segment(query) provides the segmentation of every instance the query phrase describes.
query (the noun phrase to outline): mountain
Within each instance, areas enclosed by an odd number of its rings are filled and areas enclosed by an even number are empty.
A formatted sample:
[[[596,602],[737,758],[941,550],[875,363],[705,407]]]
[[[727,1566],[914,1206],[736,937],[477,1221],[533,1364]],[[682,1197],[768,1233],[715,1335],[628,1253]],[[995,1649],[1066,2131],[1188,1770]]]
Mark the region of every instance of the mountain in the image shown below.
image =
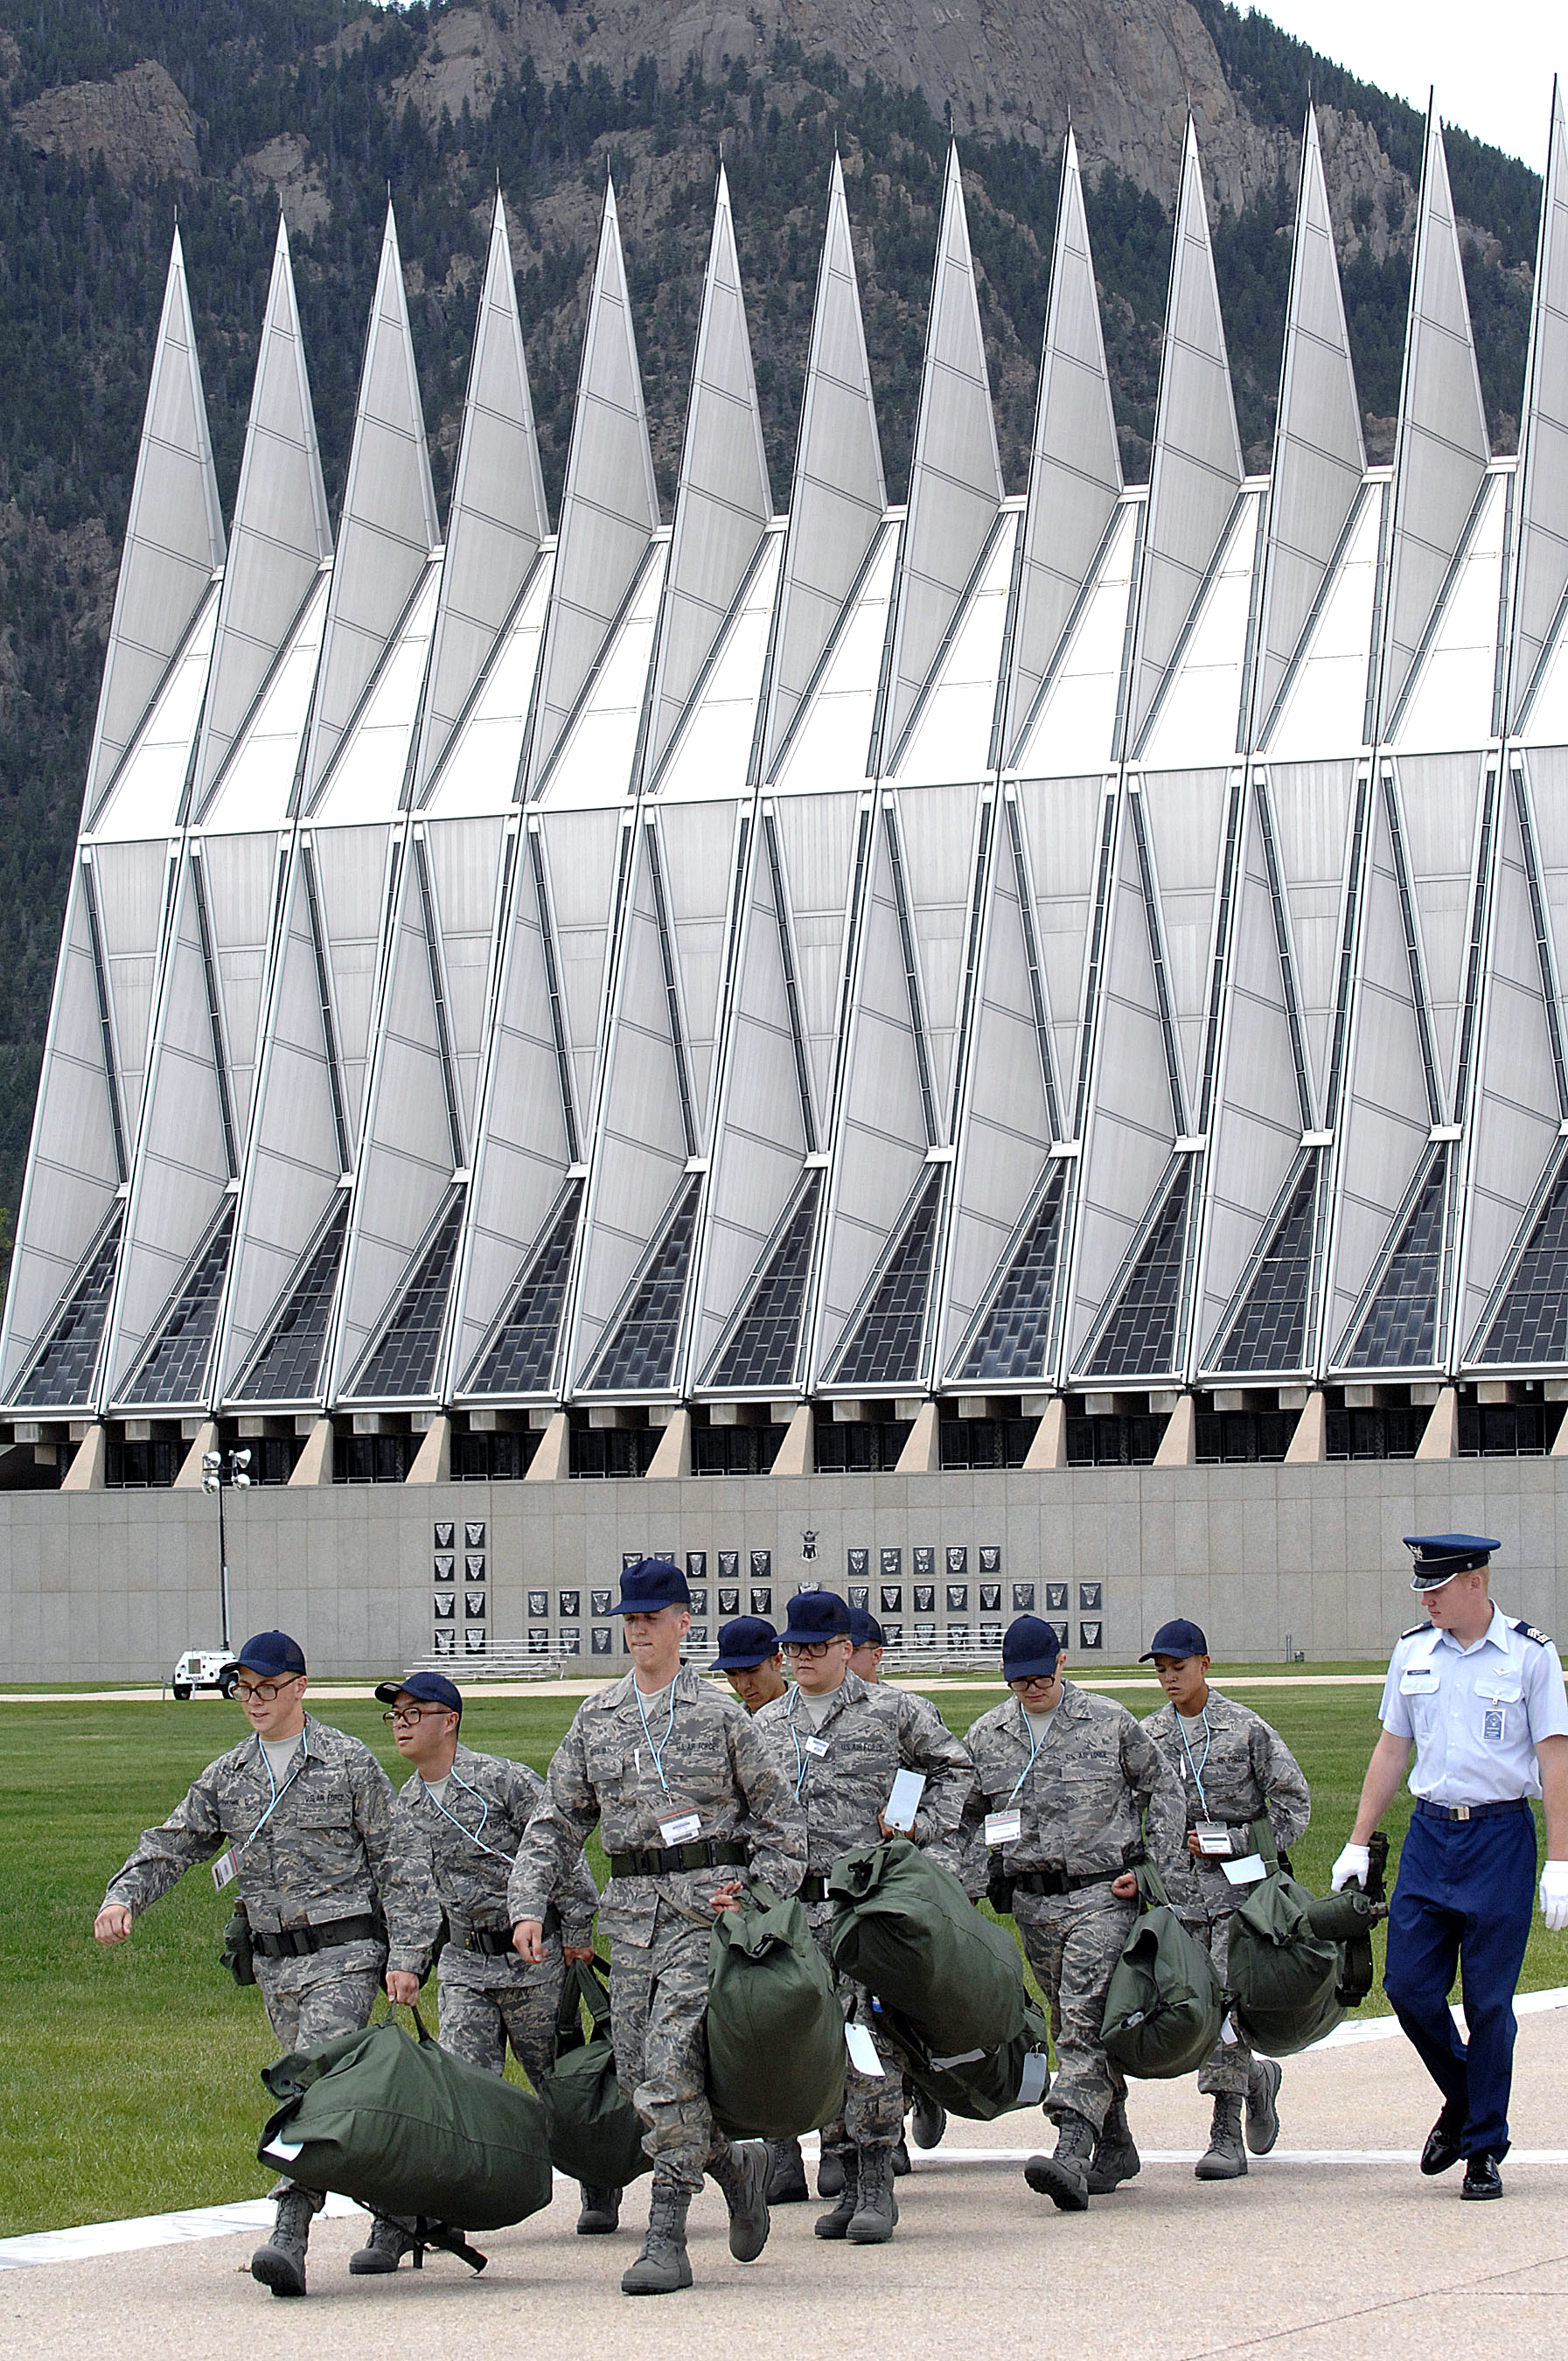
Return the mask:
[[[758,0],[745,9],[657,0],[490,0],[400,12],[285,0],[0,0],[0,1241],[20,1186],[67,875],[170,231],[179,212],[225,509],[236,478],[278,205],[289,219],[329,491],[339,491],[387,189],[394,195],[439,491],[451,469],[494,186],[507,192],[547,488],[554,505],[565,462],[587,269],[607,167],[615,171],[661,488],[668,506],[679,451],[716,161],[721,144],[732,192],[773,482],[787,487],[831,154],[843,154],[891,496],[904,492],[949,116],[959,140],[1007,482],[1023,489],[1063,129],[1070,113],[1083,162],[1127,476],[1146,473],[1182,128],[1190,101],[1201,140],[1246,463],[1266,467],[1283,324],[1299,134],[1310,89],[1318,110],[1371,456],[1390,456],[1422,134],[1420,116],[1222,0],[983,0],[937,11],[905,0]],[[1541,183],[1525,167],[1454,131],[1448,150],[1494,445],[1512,448],[1520,398]]]

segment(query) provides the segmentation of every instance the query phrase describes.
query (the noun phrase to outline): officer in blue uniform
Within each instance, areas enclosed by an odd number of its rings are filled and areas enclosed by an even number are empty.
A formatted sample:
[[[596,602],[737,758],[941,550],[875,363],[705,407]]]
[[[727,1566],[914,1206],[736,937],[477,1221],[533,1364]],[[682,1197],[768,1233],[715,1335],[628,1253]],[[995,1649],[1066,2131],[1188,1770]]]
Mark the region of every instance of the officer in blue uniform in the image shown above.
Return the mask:
[[[1333,1890],[1367,1880],[1369,1840],[1403,1779],[1413,1742],[1417,1761],[1409,1783],[1415,1800],[1388,1920],[1385,1989],[1401,2026],[1442,2093],[1442,2109],[1421,2154],[1421,2172],[1435,2176],[1464,2158],[1464,2198],[1492,2199],[1504,2193],[1497,2164],[1508,2149],[1508,2109],[1516,2026],[1512,2002],[1530,1930],[1538,1850],[1530,1797],[1543,1797],[1548,1846],[1539,1894],[1548,1929],[1568,1927],[1568,1708],[1561,1663],[1552,1642],[1525,1621],[1512,1621],[1490,1600],[1488,1566],[1497,1542],[1468,1534],[1406,1537],[1429,1620],[1404,1632],[1393,1653],[1378,1713],[1384,1729],[1369,1762],[1352,1837],[1332,1869]],[[1460,2041],[1447,2004],[1458,1966],[1469,2041]]]

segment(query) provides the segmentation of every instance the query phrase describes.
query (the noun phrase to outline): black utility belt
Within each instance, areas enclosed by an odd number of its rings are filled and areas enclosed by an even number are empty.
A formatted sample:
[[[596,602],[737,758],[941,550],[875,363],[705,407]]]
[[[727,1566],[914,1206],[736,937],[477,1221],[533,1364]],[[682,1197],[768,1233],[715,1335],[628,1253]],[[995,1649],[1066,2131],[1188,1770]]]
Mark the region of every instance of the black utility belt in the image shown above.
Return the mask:
[[[1094,1886],[1109,1884],[1124,1872],[1114,1869],[1071,1875],[1063,1869],[1053,1868],[1006,1873],[1014,1891],[1039,1896],[1061,1896]]]
[[[1414,1808],[1419,1815],[1448,1823],[1463,1823],[1500,1817],[1514,1817],[1530,1810],[1529,1800],[1524,1798],[1470,1805],[1451,1806],[1433,1803],[1424,1798],[1417,1797]]]
[[[504,1957],[513,1954],[512,1930],[510,1925],[471,1926],[459,1923],[451,1926],[451,1940],[456,1948],[467,1952],[490,1957]],[[561,1922],[556,1905],[551,1905],[543,1919],[543,1933],[546,1938],[559,1932]]]
[[[327,1949],[362,1941],[384,1941],[382,1930],[377,1917],[367,1914],[334,1920],[319,1925],[269,1932],[253,1928],[250,1940],[255,1952],[265,1958],[308,1956]]]
[[[730,1840],[701,1839],[673,1847],[647,1847],[607,1855],[612,1879],[651,1876],[721,1866],[748,1867],[751,1858],[750,1847]]]

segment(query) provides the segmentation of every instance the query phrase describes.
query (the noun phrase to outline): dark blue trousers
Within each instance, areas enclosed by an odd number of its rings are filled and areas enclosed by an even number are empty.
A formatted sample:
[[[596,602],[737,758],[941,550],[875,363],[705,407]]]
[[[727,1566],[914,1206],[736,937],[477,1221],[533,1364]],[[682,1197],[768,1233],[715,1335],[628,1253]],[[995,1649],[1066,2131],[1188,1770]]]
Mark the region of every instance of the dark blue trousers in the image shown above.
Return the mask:
[[[1463,2153],[1504,2155],[1508,2146],[1508,2110],[1516,2026],[1512,2004],[1530,1927],[1536,1878],[1537,1841],[1534,1817],[1526,1805],[1517,1813],[1464,1822],[1445,1822],[1415,1814],[1404,1842],[1388,1921],[1385,1990],[1401,2026],[1442,2092],[1444,2108],[1462,2124]],[[1458,1970],[1469,2042],[1459,2040],[1447,2001]]]

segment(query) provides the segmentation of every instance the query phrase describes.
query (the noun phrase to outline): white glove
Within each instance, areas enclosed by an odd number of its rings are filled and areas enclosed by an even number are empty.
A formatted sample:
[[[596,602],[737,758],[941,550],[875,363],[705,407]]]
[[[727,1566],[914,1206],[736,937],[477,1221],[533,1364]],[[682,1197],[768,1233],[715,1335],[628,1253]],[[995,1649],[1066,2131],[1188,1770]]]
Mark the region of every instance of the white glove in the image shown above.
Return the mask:
[[[1540,1885],[1540,1900],[1547,1930],[1556,1932],[1568,1927],[1568,1860],[1549,1860],[1545,1861]]]
[[[1331,1890],[1337,1894],[1353,1883],[1359,1884],[1364,1891],[1369,1882],[1370,1854],[1368,1847],[1352,1842],[1346,1845],[1335,1861],[1332,1873]],[[1568,1863],[1565,1863],[1564,1909],[1568,1911]]]

